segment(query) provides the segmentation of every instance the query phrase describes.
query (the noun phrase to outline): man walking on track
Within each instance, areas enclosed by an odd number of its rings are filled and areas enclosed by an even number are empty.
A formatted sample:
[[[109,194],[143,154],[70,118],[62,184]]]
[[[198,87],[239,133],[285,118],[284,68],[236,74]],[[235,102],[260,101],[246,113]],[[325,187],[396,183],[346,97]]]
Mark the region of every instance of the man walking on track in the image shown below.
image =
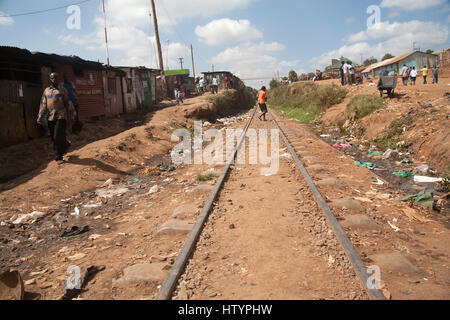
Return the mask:
[[[45,89],[42,97],[38,116],[37,123],[43,125],[47,120],[50,131],[51,138],[54,144],[55,158],[58,164],[63,164],[63,156],[71,145],[67,140],[66,136],[67,122],[69,115],[73,121],[76,119],[76,112],[69,98],[67,90],[63,87],[58,88],[57,84],[58,82],[58,74],[53,72],[50,76],[50,86]]]
[[[264,85],[259,92],[257,96],[258,100],[259,107],[262,113],[261,114],[258,118],[262,121],[267,121],[265,116],[267,113],[268,112],[266,104],[267,100],[266,88]]]

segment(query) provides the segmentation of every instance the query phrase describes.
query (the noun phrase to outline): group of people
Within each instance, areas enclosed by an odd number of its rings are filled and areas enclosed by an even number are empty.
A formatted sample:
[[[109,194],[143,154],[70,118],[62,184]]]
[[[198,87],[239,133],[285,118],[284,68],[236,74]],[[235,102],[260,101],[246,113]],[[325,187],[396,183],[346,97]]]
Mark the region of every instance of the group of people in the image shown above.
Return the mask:
[[[351,61],[342,61],[341,63],[340,70],[340,74],[341,82],[342,86],[356,84],[356,71]]]
[[[410,84],[411,85],[415,85],[418,74],[418,72],[415,67],[409,67],[404,64],[403,67],[400,72],[404,86],[408,86],[408,79]],[[438,84],[438,81],[439,67],[435,66],[434,65],[432,69],[433,79],[433,84]],[[424,66],[420,71],[422,72],[423,80],[423,84],[427,84],[428,71],[428,67]]]
[[[82,128],[82,124],[79,120],[78,115],[78,101],[75,90],[74,84],[68,80],[67,74],[63,75],[63,82],[58,85],[58,74],[54,72],[49,75],[50,85],[44,91],[42,96],[38,114],[37,123],[44,127],[51,137],[55,154],[55,159],[58,164],[62,164],[64,155],[72,144],[67,139],[67,135],[68,123],[72,123],[72,133],[79,133]]]

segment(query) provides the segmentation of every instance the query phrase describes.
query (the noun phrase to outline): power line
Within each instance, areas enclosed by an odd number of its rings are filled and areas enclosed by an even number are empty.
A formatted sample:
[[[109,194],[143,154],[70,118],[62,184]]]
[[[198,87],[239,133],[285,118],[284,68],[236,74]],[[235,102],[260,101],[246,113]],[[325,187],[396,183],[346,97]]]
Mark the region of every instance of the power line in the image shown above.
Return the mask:
[[[30,15],[44,13],[57,10],[62,9],[69,7],[73,5],[79,5],[88,2],[93,1],[91,0],[85,0],[75,3],[74,3],[67,5],[53,8],[37,11],[28,12],[24,13],[12,14],[4,15],[0,15],[0,18],[7,17],[14,17]]]

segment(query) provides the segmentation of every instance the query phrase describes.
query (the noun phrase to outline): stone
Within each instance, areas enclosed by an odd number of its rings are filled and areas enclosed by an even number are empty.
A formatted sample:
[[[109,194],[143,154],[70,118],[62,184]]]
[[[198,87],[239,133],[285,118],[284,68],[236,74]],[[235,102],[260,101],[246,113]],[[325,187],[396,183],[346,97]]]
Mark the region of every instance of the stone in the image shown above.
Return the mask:
[[[376,230],[380,230],[380,228],[376,223],[376,222],[366,215],[356,214],[358,215],[352,215],[345,217],[345,220],[341,222],[342,226],[354,229],[365,229]]]
[[[345,198],[343,199],[337,199],[332,201],[330,205],[336,208],[341,209],[345,208],[351,211],[354,211],[359,212],[364,211],[364,207],[357,201],[353,199],[349,198]]]
[[[198,209],[198,207],[194,205],[190,204],[186,204],[180,206],[175,209],[171,217],[173,218],[177,218],[180,216],[188,214],[193,214],[197,213]]]
[[[308,171],[309,170],[316,172],[322,172],[326,171],[325,167],[321,166],[323,165],[314,164],[310,164],[312,165],[307,164]]]
[[[303,157],[303,160],[309,163],[318,162],[322,161],[318,158],[314,156],[305,156],[307,157]]]
[[[112,190],[104,189],[100,189],[96,190],[96,193],[98,197],[103,198],[108,198],[110,199],[115,197],[116,196],[121,196],[128,192],[129,190],[128,188],[120,187]]]
[[[338,180],[334,178],[326,178],[316,182],[315,184],[319,186],[334,186],[338,184]]]
[[[194,188],[191,192],[192,193],[206,193],[211,192],[214,188],[214,186],[206,184],[202,184]]]
[[[21,214],[13,221],[11,222],[15,225],[26,224],[31,223],[31,224],[35,222],[40,218],[44,217],[47,214],[42,212],[36,211],[35,211],[29,214]]]
[[[79,254],[76,254],[72,256],[67,257],[67,259],[69,259],[71,261],[75,261],[83,259],[85,256],[86,258],[86,254],[82,253],[77,253]]]
[[[381,254],[374,255],[370,257],[375,263],[374,264],[378,265],[380,268],[392,271],[400,272],[408,274],[415,274],[420,273],[420,270],[416,267],[406,258],[402,254],[398,252],[393,253]]]
[[[151,282],[162,282],[167,277],[168,271],[163,269],[166,267],[166,263],[153,263],[149,264],[138,264],[128,267],[123,270],[123,276],[117,280],[113,280],[113,287],[118,286]]]
[[[148,194],[154,194],[158,192],[159,190],[159,189],[158,185],[153,186],[151,189],[150,189]]]
[[[186,234],[187,234],[192,230],[193,226],[193,224],[186,221],[173,219],[175,220],[170,220],[161,226],[161,227],[156,233],[157,236],[162,235]]]

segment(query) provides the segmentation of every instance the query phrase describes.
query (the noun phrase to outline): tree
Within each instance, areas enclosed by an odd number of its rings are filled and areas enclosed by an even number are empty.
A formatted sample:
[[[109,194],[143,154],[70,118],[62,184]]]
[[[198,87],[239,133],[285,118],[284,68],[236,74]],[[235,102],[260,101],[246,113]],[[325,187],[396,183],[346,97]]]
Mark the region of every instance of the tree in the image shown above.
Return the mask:
[[[370,58],[365,60],[363,64],[365,65],[363,66],[368,66],[372,64],[376,63],[379,61],[376,58],[372,57]]]
[[[434,51],[430,49],[429,49],[425,52],[428,54],[432,54]]]
[[[388,59],[394,58],[394,56],[392,54],[388,53],[387,53],[383,56],[382,61],[384,61]]]
[[[288,75],[288,78],[291,83],[296,82],[298,81],[298,77],[297,73],[293,70],[291,70]]]
[[[270,84],[270,89],[273,89],[278,87],[279,86],[279,82],[275,79],[273,79],[271,80],[269,86]]]

